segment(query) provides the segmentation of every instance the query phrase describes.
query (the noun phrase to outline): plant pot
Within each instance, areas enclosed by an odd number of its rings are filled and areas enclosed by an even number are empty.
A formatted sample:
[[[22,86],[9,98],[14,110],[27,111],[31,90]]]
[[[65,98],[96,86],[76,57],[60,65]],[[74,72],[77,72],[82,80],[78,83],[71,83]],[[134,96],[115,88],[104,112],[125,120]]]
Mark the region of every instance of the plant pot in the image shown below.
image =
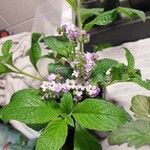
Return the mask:
[[[82,4],[84,8],[99,8],[100,6],[100,0],[87,0],[82,3]]]
[[[119,6],[120,4],[119,0],[105,0],[104,3],[104,7],[105,11],[111,10]]]
[[[150,0],[129,0],[129,2],[132,8],[133,8],[141,10],[146,11],[150,10]]]

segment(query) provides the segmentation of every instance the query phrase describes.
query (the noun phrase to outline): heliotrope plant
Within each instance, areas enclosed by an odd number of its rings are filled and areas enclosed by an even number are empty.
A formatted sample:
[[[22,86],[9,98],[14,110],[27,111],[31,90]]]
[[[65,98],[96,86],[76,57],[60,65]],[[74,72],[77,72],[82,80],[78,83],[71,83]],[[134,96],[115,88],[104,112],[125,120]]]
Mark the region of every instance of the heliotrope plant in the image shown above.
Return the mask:
[[[16,73],[30,77],[41,82],[41,85],[35,89],[24,89],[13,94],[9,104],[0,109],[0,118],[5,122],[12,120],[17,120],[29,125],[44,124],[45,126],[42,131],[40,136],[37,140],[36,146],[36,150],[60,150],[65,143],[68,133],[69,125],[75,129],[74,140],[74,149],[89,150],[87,149],[99,150],[101,149],[100,142],[92,135],[88,132],[89,130],[100,131],[113,131],[123,124],[129,121],[127,113],[122,109],[109,102],[102,97],[102,89],[109,85],[119,82],[134,82],[147,89],[150,89],[150,81],[143,81],[139,70],[135,68],[135,64],[133,56],[128,49],[125,48],[125,53],[127,60],[127,65],[118,62],[118,61],[106,58],[102,60],[96,52],[90,53],[84,51],[84,45],[90,41],[90,36],[87,32],[94,24],[99,25],[105,25],[114,21],[119,13],[123,13],[131,18],[138,16],[144,20],[145,20],[145,16],[143,12],[132,9],[120,7],[107,12],[103,12],[103,9],[84,9],[80,7],[81,1],[67,0],[74,10],[78,19],[78,26],[71,24],[58,27],[58,36],[50,36],[46,37],[38,33],[33,33],[31,46],[29,53],[30,61],[39,74],[38,76],[32,75],[17,68],[13,62],[13,54],[11,51],[12,41],[7,41],[3,44],[2,51],[2,56],[0,56],[0,75],[8,73]],[[49,77],[43,78],[40,74],[37,67],[37,62],[44,57],[53,59],[53,63],[48,64]],[[48,52],[47,55],[42,56],[42,51],[39,43],[44,43]],[[89,17],[95,15],[95,19],[83,27],[83,22]]]

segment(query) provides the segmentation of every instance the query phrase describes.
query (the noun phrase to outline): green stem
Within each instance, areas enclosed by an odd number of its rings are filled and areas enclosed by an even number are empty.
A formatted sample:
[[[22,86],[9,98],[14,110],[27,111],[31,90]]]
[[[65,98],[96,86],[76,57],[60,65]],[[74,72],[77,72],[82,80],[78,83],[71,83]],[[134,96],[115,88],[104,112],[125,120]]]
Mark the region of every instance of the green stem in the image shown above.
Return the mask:
[[[81,9],[81,4],[80,0],[77,0],[77,18],[78,26],[82,31],[82,26],[83,26],[81,18],[81,14],[80,7]],[[84,51],[84,45],[81,41],[79,44],[80,50],[83,54]]]
[[[81,18],[81,14],[80,10],[81,6],[80,0],[77,0],[77,18],[78,26],[82,31],[82,23]]]
[[[32,78],[36,80],[43,81],[43,79],[38,77],[36,77],[21,70],[20,69],[13,65],[12,67],[19,72],[16,72],[16,73],[24,75]]]

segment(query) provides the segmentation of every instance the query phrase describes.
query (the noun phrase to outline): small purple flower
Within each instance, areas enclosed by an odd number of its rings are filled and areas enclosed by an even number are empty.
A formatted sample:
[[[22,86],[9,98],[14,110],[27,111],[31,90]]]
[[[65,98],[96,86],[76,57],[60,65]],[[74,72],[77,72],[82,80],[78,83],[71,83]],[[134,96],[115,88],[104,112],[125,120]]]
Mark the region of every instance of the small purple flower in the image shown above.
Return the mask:
[[[50,74],[47,78],[49,82],[50,82],[55,80],[57,76],[54,74]]]
[[[70,89],[68,85],[67,84],[63,84],[62,87],[62,91],[65,93],[69,91]]]
[[[61,83],[57,83],[54,88],[56,90],[54,91],[58,93],[61,92],[62,88],[62,84]]]
[[[69,24],[71,25],[66,25],[65,28],[66,34],[68,39],[71,39],[69,40],[73,41],[71,40],[76,41],[79,35],[78,30],[78,28],[73,24]]]

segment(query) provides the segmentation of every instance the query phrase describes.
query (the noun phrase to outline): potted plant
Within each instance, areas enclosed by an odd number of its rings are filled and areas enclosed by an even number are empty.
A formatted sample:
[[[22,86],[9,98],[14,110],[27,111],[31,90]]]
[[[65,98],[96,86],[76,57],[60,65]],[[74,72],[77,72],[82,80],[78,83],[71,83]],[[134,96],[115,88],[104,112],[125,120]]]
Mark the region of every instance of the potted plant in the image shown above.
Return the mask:
[[[129,0],[129,2],[132,8],[133,8],[145,11],[149,11],[150,9],[150,1],[148,0]]]
[[[66,141],[69,129],[69,128],[73,128],[74,133],[73,140],[74,141],[72,149],[86,150],[91,149],[96,150],[100,150],[101,146],[98,140],[88,131],[99,131],[110,132],[115,130],[122,125],[130,121],[128,114],[121,108],[99,96],[100,90],[108,85],[118,82],[133,82],[145,88],[150,89],[148,85],[150,81],[143,81],[139,70],[135,68],[133,56],[128,49],[125,48],[126,57],[128,64],[126,65],[115,60],[106,58],[104,59],[99,58],[98,54],[94,52],[84,52],[84,44],[89,42],[90,36],[83,28],[83,19],[87,18],[92,14],[97,13],[99,18],[92,22],[90,28],[95,24],[107,24],[115,20],[111,17],[121,12],[125,12],[132,16],[133,13],[139,16],[144,19],[144,14],[142,17],[139,15],[139,11],[134,12],[132,9],[122,8],[116,9],[112,11],[101,13],[102,17],[97,11],[93,11],[88,9],[83,12],[80,7],[81,3],[80,1],[67,0],[74,10],[77,16],[78,22],[78,26],[71,24],[58,27],[58,35],[45,37],[39,33],[33,33],[32,36],[31,46],[29,53],[30,60],[33,66],[37,71],[38,75],[34,76],[17,68],[13,62],[13,55],[11,51],[12,41],[6,41],[3,45],[2,50],[2,56],[0,56],[0,74],[3,75],[9,73],[15,73],[27,76],[36,80],[41,83],[36,89],[34,88],[24,89],[17,92],[12,95],[10,103],[0,109],[0,117],[4,122],[8,122],[10,120],[17,120],[29,125],[44,125],[41,134],[36,143],[36,150],[58,150],[62,148]],[[49,76],[46,78],[42,77],[39,72],[37,67],[37,63],[41,57],[53,59],[53,62],[48,65]],[[39,43],[44,43],[47,48],[47,55],[42,56],[42,50]],[[109,141],[111,144],[118,143],[118,142]]]

